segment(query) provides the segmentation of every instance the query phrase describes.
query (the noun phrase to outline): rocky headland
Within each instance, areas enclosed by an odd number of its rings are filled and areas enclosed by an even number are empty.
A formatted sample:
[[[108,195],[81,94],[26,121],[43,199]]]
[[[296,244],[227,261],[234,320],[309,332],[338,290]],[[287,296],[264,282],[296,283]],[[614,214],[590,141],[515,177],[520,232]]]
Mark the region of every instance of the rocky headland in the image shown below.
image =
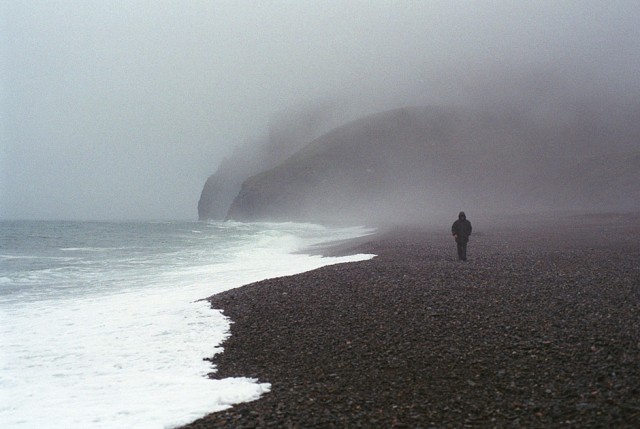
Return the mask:
[[[289,140],[286,151],[266,162],[258,162],[250,156],[236,160],[235,165],[250,162],[250,169],[224,165],[207,182],[200,201],[200,218],[224,218],[242,221],[292,221],[380,225],[384,224],[425,223],[437,218],[441,220],[465,206],[487,215],[503,213],[527,213],[551,210],[575,210],[599,212],[640,210],[640,128],[620,132],[622,128],[594,117],[574,119],[556,123],[540,122],[530,115],[497,113],[487,110],[429,106],[403,108],[370,115],[332,129],[300,148]],[[283,139],[273,137],[272,146]]]

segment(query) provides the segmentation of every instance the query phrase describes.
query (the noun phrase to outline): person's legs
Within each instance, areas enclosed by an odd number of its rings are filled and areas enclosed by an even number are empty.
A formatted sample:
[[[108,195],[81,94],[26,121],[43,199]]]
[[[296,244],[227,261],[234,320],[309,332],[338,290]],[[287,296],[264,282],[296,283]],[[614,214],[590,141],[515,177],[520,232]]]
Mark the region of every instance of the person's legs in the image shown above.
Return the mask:
[[[465,261],[466,261],[466,245],[468,245],[464,242],[457,242],[457,246],[458,256],[460,260]]]
[[[467,260],[467,243],[465,242],[463,243],[462,244],[462,260],[465,261]]]

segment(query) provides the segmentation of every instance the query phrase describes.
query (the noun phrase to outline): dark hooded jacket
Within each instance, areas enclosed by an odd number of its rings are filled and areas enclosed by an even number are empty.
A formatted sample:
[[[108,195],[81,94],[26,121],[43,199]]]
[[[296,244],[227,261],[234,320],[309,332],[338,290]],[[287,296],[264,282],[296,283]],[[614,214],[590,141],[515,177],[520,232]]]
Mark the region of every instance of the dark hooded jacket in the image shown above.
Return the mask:
[[[460,212],[457,220],[453,223],[452,228],[452,235],[456,236],[456,241],[462,243],[468,242],[470,236],[472,231],[471,223],[467,220],[464,212]]]

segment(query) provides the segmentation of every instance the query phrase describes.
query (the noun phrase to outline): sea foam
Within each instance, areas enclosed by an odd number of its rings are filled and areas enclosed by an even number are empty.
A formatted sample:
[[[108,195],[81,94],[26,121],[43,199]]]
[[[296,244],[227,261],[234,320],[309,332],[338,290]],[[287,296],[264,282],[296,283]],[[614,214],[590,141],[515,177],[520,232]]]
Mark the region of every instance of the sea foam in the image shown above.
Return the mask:
[[[173,239],[147,246],[144,252],[132,245],[129,250],[108,250],[108,257],[94,250],[100,246],[65,246],[64,255],[78,253],[75,259],[48,268],[16,270],[1,278],[24,282],[20,293],[5,294],[0,301],[0,396],[0,426],[4,428],[165,428],[187,423],[208,413],[224,409],[235,403],[253,400],[271,389],[268,381],[243,378],[212,380],[206,374],[216,370],[205,359],[221,352],[231,323],[220,311],[212,310],[203,297],[265,278],[293,274],[334,263],[368,259],[371,255],[330,258],[290,253],[327,238],[338,239],[362,234],[363,230],[326,230],[316,226],[286,225],[215,225],[189,224],[187,229],[176,225],[162,232],[172,234]]]

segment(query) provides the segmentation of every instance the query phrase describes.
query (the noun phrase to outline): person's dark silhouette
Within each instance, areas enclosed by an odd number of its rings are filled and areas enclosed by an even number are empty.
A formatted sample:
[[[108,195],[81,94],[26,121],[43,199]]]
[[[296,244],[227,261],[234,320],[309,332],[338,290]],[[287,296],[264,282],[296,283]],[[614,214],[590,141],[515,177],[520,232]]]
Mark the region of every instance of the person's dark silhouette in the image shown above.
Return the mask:
[[[466,218],[465,213],[461,211],[458,216],[458,220],[454,222],[451,229],[457,245],[458,256],[460,260],[465,261],[467,260],[466,251],[467,253],[467,244],[472,231],[472,227],[470,222]]]

